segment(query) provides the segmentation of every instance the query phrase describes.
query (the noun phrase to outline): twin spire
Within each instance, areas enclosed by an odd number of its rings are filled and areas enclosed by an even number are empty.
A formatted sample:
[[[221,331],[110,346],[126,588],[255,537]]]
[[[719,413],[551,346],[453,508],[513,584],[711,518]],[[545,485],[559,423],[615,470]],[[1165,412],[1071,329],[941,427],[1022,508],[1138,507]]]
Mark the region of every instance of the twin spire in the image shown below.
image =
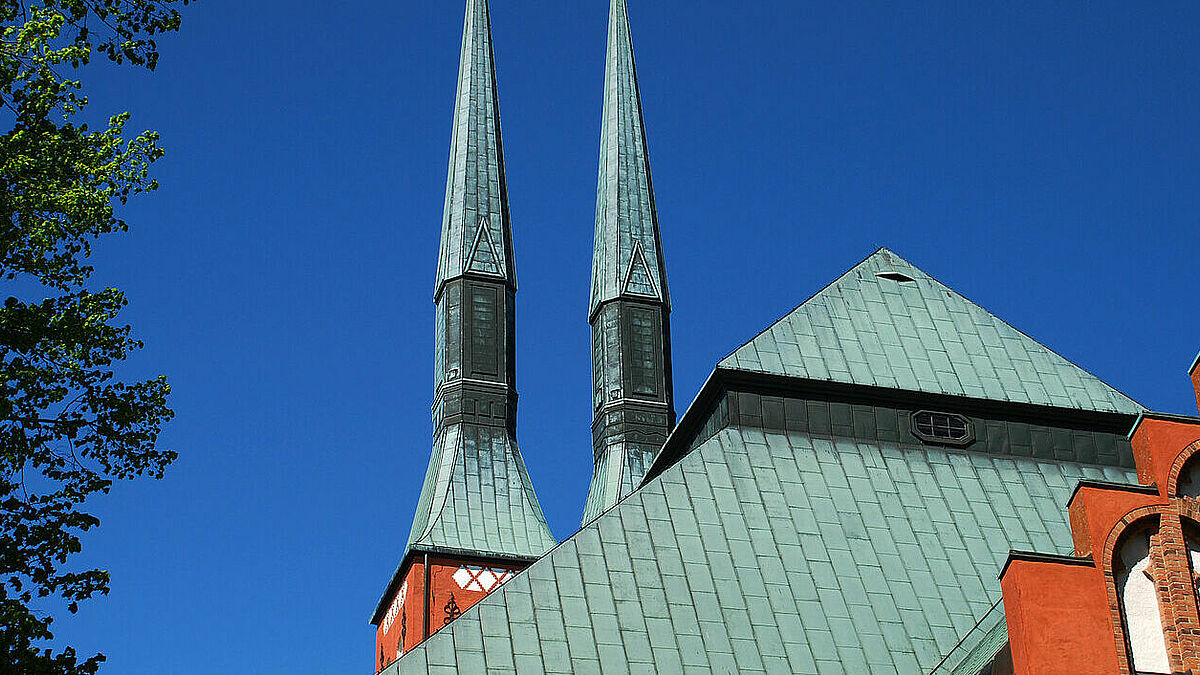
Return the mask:
[[[486,0],[467,0],[435,293],[436,306],[434,444],[408,543],[408,554],[417,551],[460,554],[515,562],[535,560],[556,544],[536,497],[516,440],[515,337],[515,275],[489,14]]]
[[[435,294],[440,294],[445,283],[464,274],[472,274],[501,279],[515,291],[516,283],[499,113],[498,95],[487,0],[468,0],[464,24],[440,249]]]
[[[437,307],[433,449],[407,546],[406,559],[418,551],[518,562],[536,559],[555,545],[516,443],[515,332],[514,312],[516,284],[488,0],[467,0],[434,300]],[[589,320],[593,323],[593,360],[596,406],[593,426],[595,475],[587,502],[585,523],[636,488],[674,421],[669,356],[669,304],[625,1],[611,0]]]
[[[670,351],[669,298],[651,176],[632,41],[625,0],[612,0],[609,20],[589,317],[592,328],[593,412],[592,426],[594,470],[582,521],[585,525],[639,487],[654,457],[675,424]]]

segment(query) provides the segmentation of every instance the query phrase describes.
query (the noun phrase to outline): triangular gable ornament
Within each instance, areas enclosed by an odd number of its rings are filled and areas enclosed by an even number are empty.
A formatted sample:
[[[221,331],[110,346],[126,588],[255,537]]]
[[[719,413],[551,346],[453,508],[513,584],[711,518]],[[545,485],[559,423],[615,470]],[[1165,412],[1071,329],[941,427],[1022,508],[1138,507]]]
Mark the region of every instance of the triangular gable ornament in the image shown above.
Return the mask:
[[[497,252],[491,233],[491,224],[489,215],[485,214],[480,217],[468,261],[465,269],[469,271],[498,276],[503,276],[503,262]]]
[[[659,299],[658,289],[651,274],[640,242],[635,242],[630,261],[623,283],[622,293]]]

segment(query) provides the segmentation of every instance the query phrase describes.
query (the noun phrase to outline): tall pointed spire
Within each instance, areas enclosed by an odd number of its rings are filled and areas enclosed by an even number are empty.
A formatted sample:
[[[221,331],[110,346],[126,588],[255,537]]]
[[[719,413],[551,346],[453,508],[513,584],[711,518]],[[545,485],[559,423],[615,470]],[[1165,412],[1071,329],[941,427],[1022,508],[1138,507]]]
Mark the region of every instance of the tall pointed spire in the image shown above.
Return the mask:
[[[438,267],[435,294],[439,295],[448,281],[467,275],[501,279],[512,289],[516,288],[514,261],[500,126],[497,86],[490,31],[490,16],[486,0],[468,0],[464,25]]]
[[[432,452],[402,562],[377,608],[374,616],[381,669],[555,545],[516,442],[515,333],[515,272],[487,0],[467,0],[434,300],[436,305],[434,432]]]
[[[495,74],[487,0],[467,0],[435,296],[437,308],[435,357],[434,448],[409,540],[409,547],[450,548],[475,554],[536,558],[555,544],[538,503],[515,440],[516,418],[514,302],[516,288]]]
[[[595,468],[583,518],[585,524],[637,488],[655,454],[674,425],[669,322],[670,304],[655,204],[632,43],[625,0],[611,0],[609,22],[589,318],[592,328],[592,359],[594,394],[593,444]]]

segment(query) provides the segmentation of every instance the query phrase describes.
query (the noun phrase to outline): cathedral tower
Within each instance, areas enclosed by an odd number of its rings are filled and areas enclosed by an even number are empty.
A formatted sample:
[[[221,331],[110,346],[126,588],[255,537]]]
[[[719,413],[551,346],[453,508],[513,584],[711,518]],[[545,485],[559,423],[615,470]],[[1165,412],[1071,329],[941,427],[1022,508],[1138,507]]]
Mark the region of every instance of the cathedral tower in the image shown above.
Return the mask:
[[[432,452],[403,559],[372,617],[376,627],[379,670],[446,624],[555,545],[516,443],[515,333],[514,326],[516,279],[487,0],[467,0],[434,299],[436,307],[434,435]]]
[[[629,25],[625,0],[611,0],[600,150],[589,321],[592,327],[593,425],[594,472],[582,522],[586,524],[638,487],[655,454],[674,426],[669,323],[670,306]]]

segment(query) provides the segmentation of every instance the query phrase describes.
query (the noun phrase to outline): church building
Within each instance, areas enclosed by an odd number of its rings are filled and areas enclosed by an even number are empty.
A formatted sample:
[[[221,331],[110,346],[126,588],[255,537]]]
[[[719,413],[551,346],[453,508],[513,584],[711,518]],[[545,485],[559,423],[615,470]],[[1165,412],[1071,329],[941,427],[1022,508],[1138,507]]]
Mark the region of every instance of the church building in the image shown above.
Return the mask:
[[[578,532],[560,543],[551,535],[518,446],[514,311],[517,289],[488,1],[467,0],[434,296],[436,333],[432,448],[410,535],[373,615],[375,673],[741,673],[991,675],[1200,673],[1200,458],[1200,418],[1152,412],[886,249],[877,250],[722,360],[678,420],[672,384],[670,302],[626,1],[610,0],[589,313],[593,380],[592,479]],[[1189,370],[1200,407],[1200,358]]]

